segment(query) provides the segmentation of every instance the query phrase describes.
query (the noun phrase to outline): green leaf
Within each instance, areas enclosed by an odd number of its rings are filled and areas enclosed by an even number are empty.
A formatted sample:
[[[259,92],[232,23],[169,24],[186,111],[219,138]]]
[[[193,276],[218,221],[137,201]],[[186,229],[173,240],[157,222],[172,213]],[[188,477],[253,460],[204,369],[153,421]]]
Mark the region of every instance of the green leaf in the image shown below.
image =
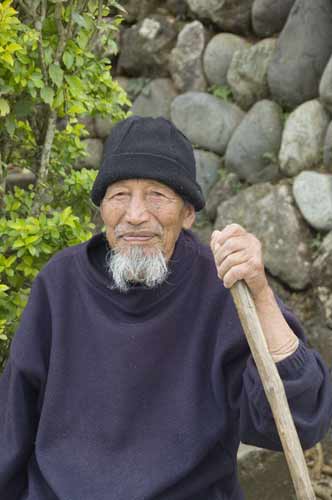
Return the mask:
[[[85,19],[84,18],[84,17],[79,14],[75,12],[72,14],[72,18],[76,24],[84,28],[87,28],[87,24]]]
[[[58,64],[51,64],[49,68],[49,74],[51,79],[56,86],[59,87],[62,85],[63,81],[64,72],[63,71]]]
[[[44,85],[44,83],[42,79],[42,75],[39,73],[33,73],[30,77],[31,80],[36,88],[42,88]]]
[[[54,90],[50,87],[43,87],[40,92],[41,97],[43,101],[51,106],[53,102],[54,96]]]
[[[7,100],[3,98],[0,98],[0,116],[5,116],[10,113],[10,109],[9,104]]]
[[[11,54],[7,53],[6,53],[2,55],[1,54],[1,59],[6,62],[10,65],[13,66],[14,64],[14,60]]]
[[[82,81],[76,76],[72,75],[69,75],[65,76],[65,80],[66,80],[70,88],[71,92],[74,96],[79,96],[81,92],[83,92],[84,89]]]
[[[14,116],[11,113],[9,116],[8,114],[5,120],[5,127],[10,137],[12,138],[14,134],[16,126],[16,124]]]
[[[24,118],[28,116],[33,110],[33,101],[30,99],[26,98],[22,98],[15,103],[14,108],[14,112],[17,118]]]
[[[36,242],[38,239],[39,241],[40,236],[38,235],[32,235],[34,236],[30,236],[27,238],[25,240],[26,245],[29,245]]]
[[[55,97],[54,102],[53,104],[55,108],[59,108],[63,105],[64,101],[64,94],[63,89],[58,89],[58,90]]]
[[[74,60],[74,55],[69,51],[65,51],[63,55],[63,62],[67,69],[69,69],[73,66]]]
[[[75,102],[72,106],[71,105],[67,111],[68,114],[71,115],[82,114],[86,112],[87,110],[83,103],[81,102]]]

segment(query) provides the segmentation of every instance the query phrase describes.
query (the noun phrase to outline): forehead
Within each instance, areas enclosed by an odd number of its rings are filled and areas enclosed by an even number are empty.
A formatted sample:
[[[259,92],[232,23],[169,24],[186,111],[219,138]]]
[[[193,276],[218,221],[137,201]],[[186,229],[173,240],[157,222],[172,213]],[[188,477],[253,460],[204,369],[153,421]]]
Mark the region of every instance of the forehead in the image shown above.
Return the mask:
[[[143,190],[153,188],[157,189],[161,189],[166,192],[175,196],[179,196],[172,188],[161,182],[151,179],[128,179],[124,180],[120,180],[113,183],[109,185],[106,192],[116,189],[121,188],[125,188],[131,190],[139,189]]]

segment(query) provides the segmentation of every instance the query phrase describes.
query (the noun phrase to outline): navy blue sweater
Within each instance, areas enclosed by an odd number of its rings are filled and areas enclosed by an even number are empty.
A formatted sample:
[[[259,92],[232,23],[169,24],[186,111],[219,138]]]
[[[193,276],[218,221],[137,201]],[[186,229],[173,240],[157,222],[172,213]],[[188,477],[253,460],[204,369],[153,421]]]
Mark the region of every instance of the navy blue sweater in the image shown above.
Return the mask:
[[[189,231],[179,237],[170,265],[171,273],[166,283],[154,290],[136,286],[126,294],[110,289],[110,280],[95,268],[88,256],[103,245],[103,235],[96,235],[88,242],[63,250],[50,260],[34,281],[29,301],[11,346],[10,356],[0,381],[0,500],[239,500],[243,498],[237,479],[236,458],[239,441],[277,450],[281,449],[276,429],[229,292],[218,278],[210,250],[198,242]],[[332,393],[328,371],[318,354],[305,346],[301,328],[291,313],[281,306],[288,323],[301,339],[299,347],[294,354],[277,364],[303,446],[310,447],[320,440],[328,427],[332,411]]]

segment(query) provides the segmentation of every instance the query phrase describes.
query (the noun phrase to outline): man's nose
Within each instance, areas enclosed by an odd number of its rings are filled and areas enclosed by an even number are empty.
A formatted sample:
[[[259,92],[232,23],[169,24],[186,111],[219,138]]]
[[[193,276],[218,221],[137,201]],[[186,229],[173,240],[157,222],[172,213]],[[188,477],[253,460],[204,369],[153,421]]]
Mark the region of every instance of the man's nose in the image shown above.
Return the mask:
[[[148,210],[146,202],[141,194],[132,194],[126,208],[125,218],[126,222],[130,224],[137,225],[142,223],[148,221],[150,216]]]

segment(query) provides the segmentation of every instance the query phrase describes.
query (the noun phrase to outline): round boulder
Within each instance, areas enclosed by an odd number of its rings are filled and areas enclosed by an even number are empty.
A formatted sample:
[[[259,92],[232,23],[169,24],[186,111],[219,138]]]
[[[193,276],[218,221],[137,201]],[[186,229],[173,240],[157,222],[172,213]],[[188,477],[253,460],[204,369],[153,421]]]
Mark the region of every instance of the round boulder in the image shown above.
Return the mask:
[[[319,91],[321,100],[325,107],[332,113],[332,55],[325,69],[320,83]]]
[[[125,8],[127,12],[124,16],[125,21],[130,24],[143,19],[151,14],[156,11],[157,8],[165,2],[158,0],[122,0],[121,5]]]
[[[269,91],[267,79],[267,69],[275,51],[276,43],[276,39],[266,39],[247,49],[243,49],[235,52],[232,59],[227,75],[227,80],[233,94],[235,100],[243,109],[247,110],[256,102],[262,99],[269,97]]]
[[[189,7],[194,14],[196,14],[199,19],[208,20],[214,23],[223,31],[244,34],[250,34],[251,28],[251,8],[254,0],[186,0]]]
[[[313,280],[315,284],[319,284],[328,286],[332,288],[332,230],[324,238],[321,244],[317,255],[313,263]]]
[[[174,123],[189,139],[193,144],[201,148],[221,154],[225,152],[228,143],[234,131],[240,123],[244,115],[241,109],[235,105],[221,100],[209,94],[201,92],[187,92],[176,97],[173,101],[171,107],[171,118]]]
[[[28,189],[29,185],[35,185],[37,180],[35,174],[29,170],[25,168],[23,169],[15,168],[11,169],[5,179],[5,191],[13,191],[15,186],[16,186],[22,189]]]
[[[304,103],[292,112],[287,119],[283,133],[279,159],[281,171],[288,176],[295,176],[301,171],[313,167],[321,162],[325,136],[329,122],[329,117],[327,112],[318,100],[313,100]]]
[[[325,237],[319,249],[319,251],[313,263],[312,274],[313,282],[318,285],[316,290],[320,307],[321,313],[329,327],[332,328],[332,230]],[[331,356],[332,352],[330,349],[329,363],[332,363],[332,358]]]
[[[293,186],[293,195],[301,213],[307,222],[313,227],[318,230],[332,230],[332,175],[328,174],[322,174],[312,171],[303,171],[295,178]]]
[[[200,185],[202,189],[204,197],[206,199],[211,188],[216,182],[218,178],[218,171],[222,163],[222,161],[220,157],[214,153],[207,151],[195,149],[194,152],[196,167],[197,177],[197,181]]]
[[[332,122],[331,122],[327,130],[324,146],[324,156],[323,154],[324,162],[324,166],[329,169],[332,169]]]
[[[205,74],[209,83],[217,85],[227,85],[227,73],[233,56],[236,51],[242,49],[249,48],[250,46],[249,42],[242,37],[229,33],[219,33],[212,38],[205,49],[203,60]]]
[[[268,70],[268,81],[273,99],[285,107],[292,109],[302,103],[318,96],[319,82],[332,51],[332,0],[297,0],[289,15],[287,22],[278,39],[277,48]]]
[[[175,20],[169,17],[155,14],[148,17],[129,28],[124,30],[121,35],[120,52],[117,69],[118,74],[122,72],[128,76],[140,76],[159,77],[168,75],[168,64],[169,52],[175,45],[177,33],[175,26]]]
[[[191,90],[204,91],[206,88],[206,80],[203,72],[202,57],[204,51],[205,43],[204,26],[198,21],[194,21],[184,26],[178,36],[176,46],[171,53],[169,63],[169,69],[176,87],[181,92],[185,92]]]
[[[281,108],[274,102],[268,100],[264,100],[255,104],[250,110],[234,133],[227,147],[225,159],[225,165],[228,170],[236,174],[241,178],[252,184],[269,181],[278,177],[279,170],[278,163],[278,155],[281,141],[282,129],[282,125]]]
[[[99,139],[105,139],[110,133],[115,123],[113,119],[112,115],[100,116],[102,115],[97,115],[95,118],[95,124],[96,134]]]
[[[287,20],[290,11],[296,0],[255,0],[252,9],[252,23],[255,34],[261,37],[267,37],[280,32],[283,28]]]
[[[220,178],[213,186],[209,192],[209,195],[206,201],[205,211],[208,217],[211,221],[215,221],[217,214],[217,210],[219,205],[233,196],[238,193],[238,190],[240,183],[239,179],[237,175],[230,172],[220,169],[219,172]]]
[[[74,166],[79,169],[84,167],[87,168],[98,169],[102,158],[103,146],[103,142],[99,139],[92,139],[88,138],[88,139],[82,141],[86,149],[87,156],[81,158],[77,161],[77,165]]]
[[[155,117],[162,116],[170,120],[170,114],[171,104],[177,93],[174,87],[172,80],[164,78],[160,78],[152,81],[146,86],[135,100],[131,109],[131,110],[134,115]]]
[[[268,183],[260,183],[243,190],[235,196],[221,204],[218,209],[218,213],[214,229],[219,229],[228,224],[235,222],[240,224],[255,235],[262,242],[265,264],[269,272],[293,289],[300,290],[310,284],[310,265],[311,253],[309,244],[310,240],[310,231],[294,205],[290,187],[282,184],[274,186]]]

